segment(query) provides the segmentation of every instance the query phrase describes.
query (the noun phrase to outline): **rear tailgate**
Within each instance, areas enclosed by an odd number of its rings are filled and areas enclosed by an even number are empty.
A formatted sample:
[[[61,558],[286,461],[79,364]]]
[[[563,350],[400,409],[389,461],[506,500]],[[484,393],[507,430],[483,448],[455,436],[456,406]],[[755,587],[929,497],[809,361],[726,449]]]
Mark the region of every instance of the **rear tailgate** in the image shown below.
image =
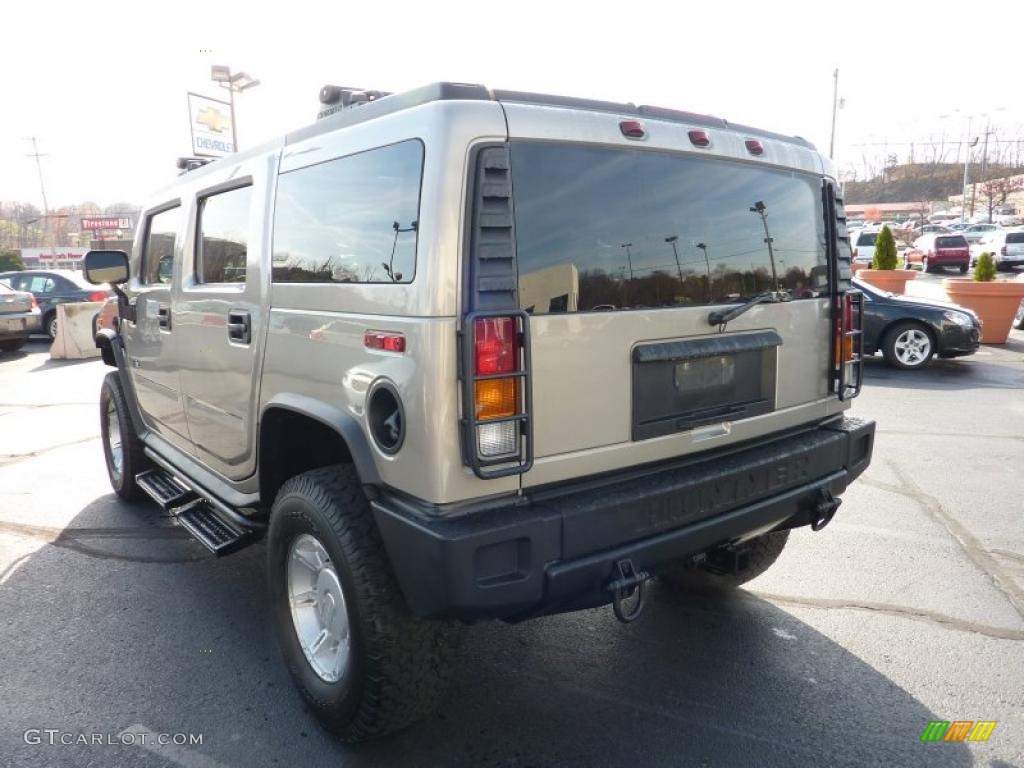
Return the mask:
[[[621,136],[617,115],[513,104],[505,105],[510,134],[520,306],[531,315],[533,467],[523,478],[523,486],[535,486],[686,454],[752,439],[835,413],[843,407],[830,392],[830,307],[820,164],[814,151],[784,141],[763,140],[764,154],[755,159],[746,151],[742,134],[711,130],[711,148],[696,151],[683,124],[644,120],[648,135],[642,145]],[[777,287],[791,298],[790,302],[758,305],[722,328],[709,324],[709,314]],[[569,125],[588,142],[555,142]]]
[[[961,261],[966,262],[970,257],[969,246],[965,237],[958,235],[951,236],[938,236],[935,240],[935,259],[939,261]]]

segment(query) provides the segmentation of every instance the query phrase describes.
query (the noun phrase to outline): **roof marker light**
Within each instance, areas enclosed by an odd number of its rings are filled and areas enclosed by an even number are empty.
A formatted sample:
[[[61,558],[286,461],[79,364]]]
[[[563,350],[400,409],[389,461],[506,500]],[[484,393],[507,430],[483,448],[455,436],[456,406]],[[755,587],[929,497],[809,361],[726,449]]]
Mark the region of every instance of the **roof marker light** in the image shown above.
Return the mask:
[[[623,120],[618,124],[623,135],[628,138],[639,139],[645,138],[646,134],[645,127],[642,121],[636,120]]]
[[[707,132],[702,130],[691,130],[687,133],[692,144],[699,147],[706,147],[710,145],[710,138]]]
[[[747,149],[752,155],[759,156],[763,154],[764,150],[763,144],[759,140],[753,139],[745,139],[745,145]]]

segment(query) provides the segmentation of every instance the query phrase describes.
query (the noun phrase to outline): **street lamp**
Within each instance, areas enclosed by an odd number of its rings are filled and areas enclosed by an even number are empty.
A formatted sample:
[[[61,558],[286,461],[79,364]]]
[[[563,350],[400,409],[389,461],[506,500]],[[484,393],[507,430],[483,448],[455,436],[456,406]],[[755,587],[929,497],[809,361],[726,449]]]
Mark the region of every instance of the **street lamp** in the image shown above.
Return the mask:
[[[259,84],[261,82],[244,72],[232,73],[229,66],[213,65],[211,71],[211,77],[213,81],[229,91],[229,97],[232,132],[232,136],[234,151],[238,152],[236,124],[235,122],[234,93],[240,93]]]
[[[673,235],[665,238],[665,242],[670,243],[673,251],[675,260],[677,267],[678,278],[682,286],[683,281],[677,247],[678,235]]]
[[[770,236],[767,221],[767,214],[766,207],[762,201],[757,201],[754,205],[749,208],[749,211],[757,213],[761,218],[764,227],[765,235],[764,241],[767,245],[770,259],[774,287],[774,291],[778,294],[779,288],[772,244],[773,240]]]
[[[708,300],[711,300],[710,266],[709,259],[707,252],[707,245],[702,242],[696,244],[697,248],[702,250],[705,259],[706,265],[707,296]]]
[[[399,233],[416,232],[418,225],[418,221],[412,221],[409,227],[405,228],[401,227],[399,222],[394,221],[392,227],[394,234],[393,245],[389,262],[381,264],[384,270],[393,283],[402,280],[402,272],[394,273],[394,259],[397,243]]]

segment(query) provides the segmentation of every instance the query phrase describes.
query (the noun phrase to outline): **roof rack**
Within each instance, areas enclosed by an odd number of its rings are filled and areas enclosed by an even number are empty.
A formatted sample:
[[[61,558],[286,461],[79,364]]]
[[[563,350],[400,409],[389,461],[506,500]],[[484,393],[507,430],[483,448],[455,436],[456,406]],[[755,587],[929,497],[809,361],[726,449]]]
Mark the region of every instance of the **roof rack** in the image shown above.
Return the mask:
[[[179,157],[176,162],[176,167],[181,170],[180,175],[199,168],[213,161],[216,158],[184,157]]]
[[[333,85],[327,84],[320,89],[319,98],[320,103],[326,106],[317,113],[317,121],[343,109],[375,101],[380,98],[392,95],[391,92]]]
[[[479,100],[537,105],[610,112],[623,115],[631,115],[712,128],[724,128],[764,138],[783,141],[813,150],[815,146],[802,137],[785,135],[732,123],[722,118],[654,106],[612,102],[511,90],[490,90],[482,85],[452,82],[440,82],[395,94],[382,91],[327,85],[320,90],[320,103],[324,106],[317,115],[317,123],[289,134],[286,138],[287,144],[346,125],[364,122],[382,116],[432,102],[448,100]],[[329,126],[319,123],[330,116]]]

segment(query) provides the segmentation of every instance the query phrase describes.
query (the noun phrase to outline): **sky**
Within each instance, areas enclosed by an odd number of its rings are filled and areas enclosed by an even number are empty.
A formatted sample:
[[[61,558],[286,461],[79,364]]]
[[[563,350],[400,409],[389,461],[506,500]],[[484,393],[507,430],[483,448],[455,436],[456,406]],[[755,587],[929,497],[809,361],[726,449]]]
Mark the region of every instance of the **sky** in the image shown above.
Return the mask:
[[[862,154],[909,153],[899,142],[962,138],[974,113],[972,137],[989,121],[999,137],[1024,138],[1020,42],[1024,3],[986,4],[985,23],[965,26],[935,2],[721,2],[699,3],[518,2],[314,3],[125,3],[100,0],[84,4],[40,0],[5,5],[0,61],[4,75],[0,113],[0,201],[42,202],[29,136],[37,137],[49,206],[141,200],[176,176],[175,158],[191,153],[186,92],[226,96],[210,79],[210,65],[224,64],[258,78],[261,84],[237,97],[238,144],[244,149],[314,121],[319,87],[327,83],[395,91],[442,80],[685,109],[806,138],[828,153],[835,67],[845,105],[838,113],[835,155],[841,168],[863,168]]]

